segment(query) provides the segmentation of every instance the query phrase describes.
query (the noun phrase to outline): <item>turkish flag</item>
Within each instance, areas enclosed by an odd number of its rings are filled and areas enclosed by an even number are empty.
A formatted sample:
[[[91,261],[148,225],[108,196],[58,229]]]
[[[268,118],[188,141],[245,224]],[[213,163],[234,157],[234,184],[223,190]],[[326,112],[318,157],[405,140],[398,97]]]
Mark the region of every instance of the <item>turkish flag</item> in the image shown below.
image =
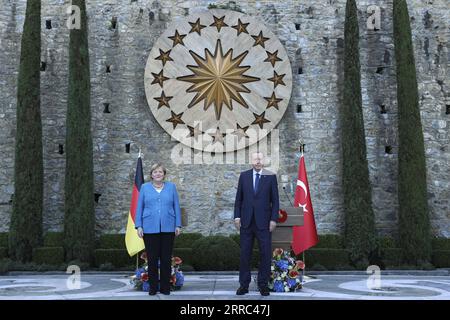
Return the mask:
[[[297,184],[295,192],[294,206],[299,206],[303,208],[304,218],[304,226],[293,226],[293,240],[291,244],[293,251],[297,255],[318,243],[318,238],[310,195],[305,163],[303,154],[302,153],[299,163],[299,167]]]

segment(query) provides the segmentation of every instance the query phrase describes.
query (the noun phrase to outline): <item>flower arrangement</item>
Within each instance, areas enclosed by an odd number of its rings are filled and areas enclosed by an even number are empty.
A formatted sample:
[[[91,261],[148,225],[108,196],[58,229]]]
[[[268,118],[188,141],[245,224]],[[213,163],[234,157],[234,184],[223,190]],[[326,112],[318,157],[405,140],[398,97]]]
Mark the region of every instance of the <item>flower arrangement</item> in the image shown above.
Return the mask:
[[[136,270],[135,274],[131,278],[131,283],[135,289],[140,290],[147,292],[149,291],[150,287],[148,272],[148,264],[146,252],[143,252],[140,257],[145,261],[144,265]],[[171,290],[180,290],[184,283],[184,276],[180,268],[182,263],[182,259],[178,257],[172,257],[172,264],[171,269],[172,267],[170,282],[171,286]]]
[[[269,283],[269,289],[276,292],[291,292],[296,291],[302,288],[303,278],[303,273],[305,266],[304,262],[300,260],[295,260],[295,258],[291,256],[290,252],[284,250],[280,248],[276,248],[273,252],[273,255],[271,267],[271,277]]]

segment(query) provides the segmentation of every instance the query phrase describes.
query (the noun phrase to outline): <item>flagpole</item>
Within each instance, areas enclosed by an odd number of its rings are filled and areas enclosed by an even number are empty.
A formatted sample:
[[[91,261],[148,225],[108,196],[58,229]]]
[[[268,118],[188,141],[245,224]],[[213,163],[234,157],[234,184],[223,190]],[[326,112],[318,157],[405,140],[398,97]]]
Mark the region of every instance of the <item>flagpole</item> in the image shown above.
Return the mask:
[[[139,251],[136,255],[136,270],[140,269],[139,268]]]
[[[306,274],[306,266],[305,255],[305,251],[303,251],[302,254],[302,259],[304,264],[303,275],[303,281]],[[300,145],[300,149],[301,157],[305,156],[304,155],[304,149],[305,145],[302,140],[303,139],[299,139]]]
[[[304,265],[303,276],[304,278],[306,275],[306,268],[305,255],[305,251],[302,252],[302,257]]]

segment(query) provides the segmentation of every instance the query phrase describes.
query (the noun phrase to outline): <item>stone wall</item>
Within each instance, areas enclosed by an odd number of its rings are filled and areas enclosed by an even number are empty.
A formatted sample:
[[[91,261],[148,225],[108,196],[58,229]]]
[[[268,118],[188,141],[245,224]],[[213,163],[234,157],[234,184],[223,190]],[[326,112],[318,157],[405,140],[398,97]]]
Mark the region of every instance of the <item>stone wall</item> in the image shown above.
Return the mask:
[[[189,218],[188,232],[198,231],[204,234],[234,232],[231,221],[238,174],[249,166],[240,164],[205,165],[193,164],[175,165],[171,159],[172,149],[178,145],[158,124],[147,106],[143,82],[145,64],[152,45],[170,22],[213,4],[233,6],[232,1],[195,1],[87,0],[92,88],[91,96],[94,151],[97,233],[124,233],[126,225],[137,154],[140,146],[143,152],[144,170],[157,160],[165,163],[169,172],[168,179],[176,183],[180,194],[182,207],[186,208]],[[290,105],[273,136],[279,136],[279,182],[283,176],[289,177],[286,189],[292,199],[298,166],[298,140],[302,139],[306,145],[306,163],[315,216],[319,233],[340,233],[343,226],[343,207],[341,182],[340,127],[338,114],[343,73],[343,47],[345,0],[316,0],[312,1],[239,1],[237,9],[261,20],[277,35],[289,54],[293,70],[293,89]],[[397,119],[395,65],[392,29],[392,1],[356,1],[359,9],[362,90],[366,136],[377,228],[380,234],[397,234]],[[427,164],[428,192],[433,235],[450,237],[450,141],[449,38],[450,4],[445,0],[408,0],[416,59]],[[61,231],[63,225],[65,116],[67,100],[69,31],[66,26],[68,0],[42,0],[42,64],[41,85],[45,179],[44,230]],[[11,211],[11,198],[15,188],[13,180],[16,88],[20,52],[20,42],[26,7],[26,0],[0,0],[0,186],[0,232],[8,230]],[[381,30],[367,30],[367,6],[377,4],[381,9]],[[290,204],[279,184],[282,207]]]

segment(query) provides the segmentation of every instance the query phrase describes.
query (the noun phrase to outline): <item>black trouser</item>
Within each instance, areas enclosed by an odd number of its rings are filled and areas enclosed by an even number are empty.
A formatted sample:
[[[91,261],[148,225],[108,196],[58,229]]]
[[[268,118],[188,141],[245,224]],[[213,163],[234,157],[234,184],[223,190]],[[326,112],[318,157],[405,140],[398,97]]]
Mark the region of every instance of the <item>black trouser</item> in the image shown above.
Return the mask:
[[[150,234],[144,234],[144,241],[148,259],[148,272],[150,284],[150,291],[157,292],[158,282],[160,280],[160,292],[169,292],[170,290],[171,264],[172,252],[175,233],[171,232],[160,232],[162,233]],[[158,260],[160,260],[160,277],[158,277]]]
[[[253,216],[250,225],[246,228],[241,227],[240,232],[240,267],[239,280],[241,287],[248,288],[251,281],[251,261],[253,249],[254,238],[258,239],[259,251],[259,262],[257,284],[259,288],[263,287],[267,287],[270,279],[271,269],[271,260],[272,256],[271,247],[271,237],[272,235],[268,228],[262,230],[258,229],[254,216]]]

